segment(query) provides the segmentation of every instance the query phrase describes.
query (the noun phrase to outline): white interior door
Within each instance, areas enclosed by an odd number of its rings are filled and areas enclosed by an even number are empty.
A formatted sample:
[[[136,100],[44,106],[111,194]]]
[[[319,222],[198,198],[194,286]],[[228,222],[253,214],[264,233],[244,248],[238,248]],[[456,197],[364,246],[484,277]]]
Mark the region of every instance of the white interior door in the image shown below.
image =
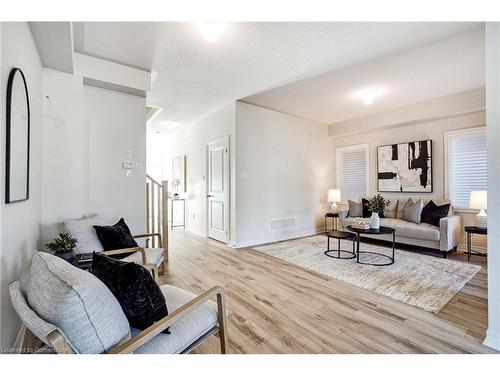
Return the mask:
[[[229,137],[227,136],[221,139],[207,143],[207,178],[208,224],[208,236],[225,243],[229,243],[229,148]]]

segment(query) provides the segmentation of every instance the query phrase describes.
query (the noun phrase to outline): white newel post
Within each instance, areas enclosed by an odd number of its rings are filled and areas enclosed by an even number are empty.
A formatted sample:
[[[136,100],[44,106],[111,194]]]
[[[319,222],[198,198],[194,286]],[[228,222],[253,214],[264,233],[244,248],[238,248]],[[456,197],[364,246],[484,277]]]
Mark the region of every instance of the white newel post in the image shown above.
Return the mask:
[[[488,326],[487,335],[484,344],[500,351],[500,208],[500,165],[498,157],[498,151],[500,143],[500,23],[491,22],[486,24],[486,114],[487,136],[488,208],[488,261]]]

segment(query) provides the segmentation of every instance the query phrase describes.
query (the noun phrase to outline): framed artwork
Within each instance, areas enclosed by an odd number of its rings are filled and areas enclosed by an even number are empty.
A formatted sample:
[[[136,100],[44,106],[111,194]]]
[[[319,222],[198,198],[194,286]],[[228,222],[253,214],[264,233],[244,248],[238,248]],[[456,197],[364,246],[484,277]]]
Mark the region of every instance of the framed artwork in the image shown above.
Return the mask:
[[[183,156],[178,156],[172,159],[172,190],[174,194],[182,193],[186,193],[186,155],[181,155]]]
[[[432,165],[432,140],[424,140],[404,143],[380,146],[377,149],[377,158],[378,192],[395,192],[428,193],[433,192]]]

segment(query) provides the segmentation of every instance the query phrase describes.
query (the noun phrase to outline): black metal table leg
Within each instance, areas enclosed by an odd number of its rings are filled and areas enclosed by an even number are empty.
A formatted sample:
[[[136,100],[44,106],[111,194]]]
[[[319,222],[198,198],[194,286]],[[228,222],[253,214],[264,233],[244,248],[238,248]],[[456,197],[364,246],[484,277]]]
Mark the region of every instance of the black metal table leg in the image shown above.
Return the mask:
[[[471,245],[472,235],[471,233],[467,233],[467,260],[470,261],[471,253]]]
[[[359,259],[360,243],[360,234],[358,233],[356,233],[356,240],[357,244],[356,248],[357,252],[356,250],[357,256],[357,263],[359,263]]]
[[[394,262],[395,258],[395,231],[393,234],[392,254],[392,262]]]

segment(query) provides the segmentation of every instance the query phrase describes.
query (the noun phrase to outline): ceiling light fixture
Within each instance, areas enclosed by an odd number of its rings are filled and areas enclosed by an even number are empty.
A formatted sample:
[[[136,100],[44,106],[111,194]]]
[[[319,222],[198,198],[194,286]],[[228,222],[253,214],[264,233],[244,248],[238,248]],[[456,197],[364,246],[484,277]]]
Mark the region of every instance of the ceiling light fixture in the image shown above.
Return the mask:
[[[378,88],[372,88],[368,89],[364,89],[357,92],[353,95],[357,98],[360,98],[365,105],[369,105],[373,104],[373,103],[378,96],[382,95],[383,91],[382,89]]]
[[[200,25],[200,30],[202,35],[205,40],[211,43],[213,43],[217,41],[220,35],[224,28],[224,26],[222,23],[210,22],[206,22],[201,24]]]

